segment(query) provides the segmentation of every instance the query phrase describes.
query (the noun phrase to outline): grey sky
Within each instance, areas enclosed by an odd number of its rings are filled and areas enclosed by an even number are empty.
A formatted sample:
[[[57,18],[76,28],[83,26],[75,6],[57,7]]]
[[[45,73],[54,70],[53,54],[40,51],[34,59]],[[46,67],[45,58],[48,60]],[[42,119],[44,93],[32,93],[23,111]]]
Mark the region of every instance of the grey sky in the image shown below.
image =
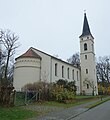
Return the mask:
[[[31,46],[39,49],[48,53],[52,55],[57,54],[59,55],[59,57],[65,60],[71,56],[74,53],[79,51],[79,36],[81,35],[83,22],[84,12],[85,8],[86,10],[87,16],[91,31],[95,39],[95,46],[96,56],[99,56],[110,55],[109,43],[110,39],[109,37],[110,33],[110,0],[0,0],[0,28],[5,29],[9,29],[18,34],[20,38],[19,41],[21,43],[21,47],[17,50],[16,56],[17,56],[26,51]]]

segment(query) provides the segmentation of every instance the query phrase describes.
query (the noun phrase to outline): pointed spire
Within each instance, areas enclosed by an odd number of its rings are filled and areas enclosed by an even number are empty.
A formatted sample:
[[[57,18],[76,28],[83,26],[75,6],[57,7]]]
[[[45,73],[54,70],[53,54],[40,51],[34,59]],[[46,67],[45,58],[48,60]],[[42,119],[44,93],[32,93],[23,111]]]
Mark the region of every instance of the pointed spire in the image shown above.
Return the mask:
[[[89,25],[88,22],[86,15],[86,13],[84,13],[84,19],[83,28],[82,35],[80,37],[86,36],[87,35],[91,35],[93,37],[90,31]]]

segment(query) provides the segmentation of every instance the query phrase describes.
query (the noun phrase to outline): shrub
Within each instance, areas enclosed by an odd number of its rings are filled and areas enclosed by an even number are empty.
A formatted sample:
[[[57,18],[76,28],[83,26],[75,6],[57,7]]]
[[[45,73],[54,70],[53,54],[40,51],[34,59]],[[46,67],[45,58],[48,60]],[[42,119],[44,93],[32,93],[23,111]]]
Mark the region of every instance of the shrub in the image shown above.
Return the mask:
[[[66,100],[73,99],[75,94],[74,93],[74,92],[69,90],[66,88],[65,88],[62,86],[56,84],[54,85],[53,86],[51,90],[51,95],[54,100],[59,101]]]

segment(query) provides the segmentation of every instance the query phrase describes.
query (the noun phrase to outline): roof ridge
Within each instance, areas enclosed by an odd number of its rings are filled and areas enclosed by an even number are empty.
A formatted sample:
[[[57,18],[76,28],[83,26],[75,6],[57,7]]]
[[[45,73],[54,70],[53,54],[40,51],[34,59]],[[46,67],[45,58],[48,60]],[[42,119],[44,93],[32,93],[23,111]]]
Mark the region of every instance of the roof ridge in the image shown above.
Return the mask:
[[[27,51],[15,59],[22,58],[26,58],[24,57],[29,58],[27,57],[33,58],[37,58],[41,59],[41,57],[33,50],[31,49],[33,48],[29,48]]]

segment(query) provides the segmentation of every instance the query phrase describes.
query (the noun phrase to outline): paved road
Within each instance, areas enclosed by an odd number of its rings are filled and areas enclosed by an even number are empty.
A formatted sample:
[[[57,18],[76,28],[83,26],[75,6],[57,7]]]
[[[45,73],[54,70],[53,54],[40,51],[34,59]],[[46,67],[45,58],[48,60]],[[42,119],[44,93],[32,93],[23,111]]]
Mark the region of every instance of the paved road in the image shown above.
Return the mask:
[[[92,108],[92,109],[85,112],[81,114],[76,117],[69,119],[70,120],[110,120],[110,101],[108,101],[94,108]]]

